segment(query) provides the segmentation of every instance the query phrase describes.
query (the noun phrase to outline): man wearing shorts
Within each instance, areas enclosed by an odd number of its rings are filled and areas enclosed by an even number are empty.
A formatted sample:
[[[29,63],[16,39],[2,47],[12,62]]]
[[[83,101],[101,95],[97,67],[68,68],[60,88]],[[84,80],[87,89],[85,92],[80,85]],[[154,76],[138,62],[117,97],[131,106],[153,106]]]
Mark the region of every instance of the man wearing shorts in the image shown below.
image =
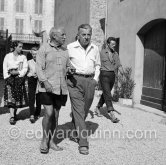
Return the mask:
[[[69,69],[69,58],[67,50],[63,47],[64,41],[65,43],[66,36],[65,32],[63,28],[58,28],[52,27],[49,34],[50,36],[50,42],[47,43],[42,45],[39,50],[38,53],[36,61],[37,65],[36,70],[37,68],[37,75],[39,80],[38,87],[38,91],[40,95],[40,100],[42,105],[44,106],[45,112],[42,122],[43,133],[43,137],[40,148],[40,152],[43,153],[48,153],[50,148],[56,151],[60,151],[63,149],[55,144],[55,132],[58,124],[58,120],[59,112],[60,108],[66,104],[67,98],[67,93],[68,93],[66,81],[66,74]]]

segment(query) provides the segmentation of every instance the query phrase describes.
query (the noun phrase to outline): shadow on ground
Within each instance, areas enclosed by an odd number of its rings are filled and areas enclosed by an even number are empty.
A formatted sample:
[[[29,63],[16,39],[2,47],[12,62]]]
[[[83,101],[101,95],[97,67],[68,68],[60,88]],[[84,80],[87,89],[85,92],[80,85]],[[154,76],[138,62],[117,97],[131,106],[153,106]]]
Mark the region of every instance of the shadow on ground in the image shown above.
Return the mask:
[[[0,115],[4,114],[9,113],[9,111],[7,107],[0,107]]]
[[[56,137],[55,137],[54,141],[58,144],[64,140],[65,139],[70,137],[70,134],[73,129],[72,123],[70,122],[68,122],[64,124],[58,126],[57,133]],[[98,128],[98,124],[90,121],[86,121],[86,124],[88,132],[88,136],[90,136],[90,135],[95,133],[96,129]]]
[[[99,109],[99,110],[101,114],[102,115],[106,118],[110,120],[111,120],[110,116],[108,115],[107,108],[106,106],[103,107]],[[120,115],[122,114],[118,111],[116,110],[114,111],[115,115],[117,114]],[[94,115],[92,111],[90,111],[91,118],[94,118]]]
[[[24,120],[29,119],[30,115],[29,107],[26,107],[26,109],[21,110],[17,115],[18,120]],[[44,113],[44,109],[41,109],[40,117],[43,117]]]

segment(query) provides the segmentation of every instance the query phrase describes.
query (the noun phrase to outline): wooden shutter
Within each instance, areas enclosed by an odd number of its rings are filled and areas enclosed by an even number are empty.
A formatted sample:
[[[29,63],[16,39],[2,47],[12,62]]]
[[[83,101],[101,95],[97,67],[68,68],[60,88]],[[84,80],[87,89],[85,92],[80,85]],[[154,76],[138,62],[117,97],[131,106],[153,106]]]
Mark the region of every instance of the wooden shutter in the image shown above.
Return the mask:
[[[38,2],[40,1],[36,0],[35,1],[35,14],[38,14]]]
[[[20,0],[20,12],[24,12],[24,0]]]
[[[42,21],[40,20],[35,20],[35,32],[41,32],[42,28]]]
[[[41,32],[42,28],[42,21],[40,19],[39,24],[39,32]]]
[[[21,34],[19,33],[23,33],[23,19],[16,19],[16,33]]]
[[[16,19],[16,33],[19,33],[19,19]]]
[[[4,30],[4,18],[1,17],[0,20],[0,30]]]
[[[39,10],[39,14],[42,14],[43,4],[43,0],[40,0],[39,8],[40,6]]]
[[[22,35],[23,31],[23,19],[20,19],[20,32]]]
[[[16,12],[19,12],[19,0],[16,0]]]
[[[0,11],[4,11],[4,5],[5,1],[4,0],[0,0]]]

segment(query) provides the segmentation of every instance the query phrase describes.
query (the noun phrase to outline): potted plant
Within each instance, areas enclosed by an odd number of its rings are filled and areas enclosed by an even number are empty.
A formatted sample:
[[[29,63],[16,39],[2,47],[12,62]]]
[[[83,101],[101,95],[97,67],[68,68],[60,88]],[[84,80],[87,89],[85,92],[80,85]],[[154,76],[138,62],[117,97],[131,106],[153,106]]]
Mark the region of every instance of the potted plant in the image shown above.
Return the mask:
[[[135,82],[134,81],[131,77],[132,68],[128,67],[124,69],[124,74],[119,74],[117,79],[115,83],[114,90],[113,100],[116,101],[120,100],[118,101],[123,104],[130,105],[132,106],[133,105],[132,98],[133,91],[135,86]]]

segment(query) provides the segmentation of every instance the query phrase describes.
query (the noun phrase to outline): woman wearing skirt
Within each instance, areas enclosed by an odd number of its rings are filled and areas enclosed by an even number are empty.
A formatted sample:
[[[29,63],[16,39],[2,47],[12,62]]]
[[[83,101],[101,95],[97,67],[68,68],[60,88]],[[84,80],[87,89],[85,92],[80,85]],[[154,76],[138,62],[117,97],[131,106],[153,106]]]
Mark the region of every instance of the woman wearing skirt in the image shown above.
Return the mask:
[[[5,80],[4,99],[4,106],[9,108],[10,112],[10,119],[9,121],[12,125],[16,123],[16,114],[17,108],[21,108],[22,107],[27,106],[28,102],[27,91],[27,87],[25,84],[25,76],[27,72],[28,66],[26,56],[21,54],[23,45],[23,43],[19,41],[17,41],[13,43],[13,49],[14,51],[6,55],[3,62],[3,75]]]

